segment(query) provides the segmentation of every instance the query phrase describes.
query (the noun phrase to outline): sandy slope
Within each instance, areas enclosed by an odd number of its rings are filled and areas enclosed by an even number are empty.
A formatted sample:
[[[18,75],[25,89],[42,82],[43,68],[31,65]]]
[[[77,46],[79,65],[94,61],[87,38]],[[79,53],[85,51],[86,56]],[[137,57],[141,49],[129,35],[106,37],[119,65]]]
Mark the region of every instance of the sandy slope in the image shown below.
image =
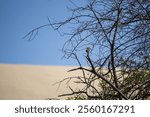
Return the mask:
[[[68,73],[67,71],[74,67],[53,66],[40,66],[24,65],[20,65],[4,64],[0,64],[0,99],[40,99],[53,98],[57,98],[58,95],[69,91],[66,85],[65,84],[60,86],[60,87],[57,91],[58,85],[52,85],[55,83],[59,81],[64,79],[66,77],[75,75],[75,73]]]

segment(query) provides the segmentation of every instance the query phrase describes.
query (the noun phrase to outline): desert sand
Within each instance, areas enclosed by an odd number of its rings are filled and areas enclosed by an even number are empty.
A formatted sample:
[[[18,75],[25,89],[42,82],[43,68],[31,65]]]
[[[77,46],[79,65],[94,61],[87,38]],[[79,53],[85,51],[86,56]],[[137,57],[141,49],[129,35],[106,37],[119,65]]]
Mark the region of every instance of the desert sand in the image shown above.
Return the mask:
[[[30,100],[34,99],[37,100],[41,100],[49,98],[65,99],[66,97],[59,98],[58,95],[61,94],[65,93],[70,92],[67,85],[64,83],[59,86],[61,87],[58,87],[59,85],[55,83],[67,77],[75,76],[76,75],[81,73],[79,72],[66,72],[69,70],[75,67],[63,66],[46,66],[30,65],[26,65],[6,64],[0,64],[0,99],[3,100],[21,100],[26,99],[26,100],[30,99]]]

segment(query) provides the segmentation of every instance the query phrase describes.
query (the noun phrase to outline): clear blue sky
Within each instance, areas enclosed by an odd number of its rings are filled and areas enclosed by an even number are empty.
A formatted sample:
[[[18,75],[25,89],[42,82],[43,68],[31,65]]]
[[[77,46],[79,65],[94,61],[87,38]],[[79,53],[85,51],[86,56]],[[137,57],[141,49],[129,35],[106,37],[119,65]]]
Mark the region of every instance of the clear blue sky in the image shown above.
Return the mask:
[[[77,65],[75,61],[63,59],[62,61],[63,52],[62,54],[61,49],[65,41],[65,37],[62,37],[50,27],[41,29],[39,32],[38,36],[32,41],[26,41],[21,38],[26,35],[29,31],[41,25],[46,24],[48,23],[47,18],[48,17],[52,19],[60,20],[60,21],[64,19],[69,15],[68,11],[66,7],[71,5],[71,3],[67,0],[0,0],[0,63],[22,64],[27,64],[48,65]],[[83,3],[84,0],[82,0]]]

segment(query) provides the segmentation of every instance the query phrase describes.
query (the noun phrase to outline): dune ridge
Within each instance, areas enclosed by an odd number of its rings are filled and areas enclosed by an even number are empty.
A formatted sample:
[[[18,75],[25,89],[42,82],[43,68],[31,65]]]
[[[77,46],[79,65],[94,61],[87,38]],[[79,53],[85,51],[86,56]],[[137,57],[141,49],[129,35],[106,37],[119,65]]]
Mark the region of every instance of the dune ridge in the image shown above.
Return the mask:
[[[19,100],[26,99],[34,99],[39,100],[49,98],[58,98],[57,96],[60,94],[65,93],[70,91],[64,83],[58,89],[58,85],[52,85],[59,81],[64,79],[64,78],[73,76],[77,74],[77,73],[78,72],[74,72],[68,73],[67,71],[75,67],[71,66],[48,66],[32,65],[28,65],[8,64],[0,64],[0,99],[3,100],[12,99],[10,100],[19,99]],[[79,75],[80,73],[80,72],[78,73]],[[60,98],[63,99],[65,98]]]

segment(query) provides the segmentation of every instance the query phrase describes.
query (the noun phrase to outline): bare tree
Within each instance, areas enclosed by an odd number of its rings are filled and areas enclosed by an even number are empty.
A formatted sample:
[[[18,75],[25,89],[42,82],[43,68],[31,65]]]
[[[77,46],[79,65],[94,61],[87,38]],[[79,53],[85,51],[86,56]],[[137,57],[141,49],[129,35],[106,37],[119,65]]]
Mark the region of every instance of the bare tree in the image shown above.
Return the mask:
[[[74,28],[68,32],[65,32],[65,34],[71,36],[64,45],[63,50],[65,57],[70,58],[76,59],[79,64],[78,68],[70,70],[69,72],[78,70],[82,70],[82,74],[83,75],[71,78],[66,78],[70,83],[72,79],[78,80],[74,83],[79,83],[84,86],[82,89],[76,90],[70,87],[71,93],[59,95],[62,96],[71,96],[75,95],[76,99],[83,95],[87,99],[150,99],[150,1],[148,0],[89,0],[85,6],[80,6],[74,5],[74,8],[69,8],[72,13],[71,17],[61,22],[49,22],[49,24],[43,26],[52,26],[56,30],[63,29],[64,26],[71,26]],[[78,52],[86,53],[85,59],[90,67],[83,67],[78,57]],[[28,36],[32,36],[34,32],[38,31],[40,27],[28,33]],[[58,83],[62,83],[61,81]]]

